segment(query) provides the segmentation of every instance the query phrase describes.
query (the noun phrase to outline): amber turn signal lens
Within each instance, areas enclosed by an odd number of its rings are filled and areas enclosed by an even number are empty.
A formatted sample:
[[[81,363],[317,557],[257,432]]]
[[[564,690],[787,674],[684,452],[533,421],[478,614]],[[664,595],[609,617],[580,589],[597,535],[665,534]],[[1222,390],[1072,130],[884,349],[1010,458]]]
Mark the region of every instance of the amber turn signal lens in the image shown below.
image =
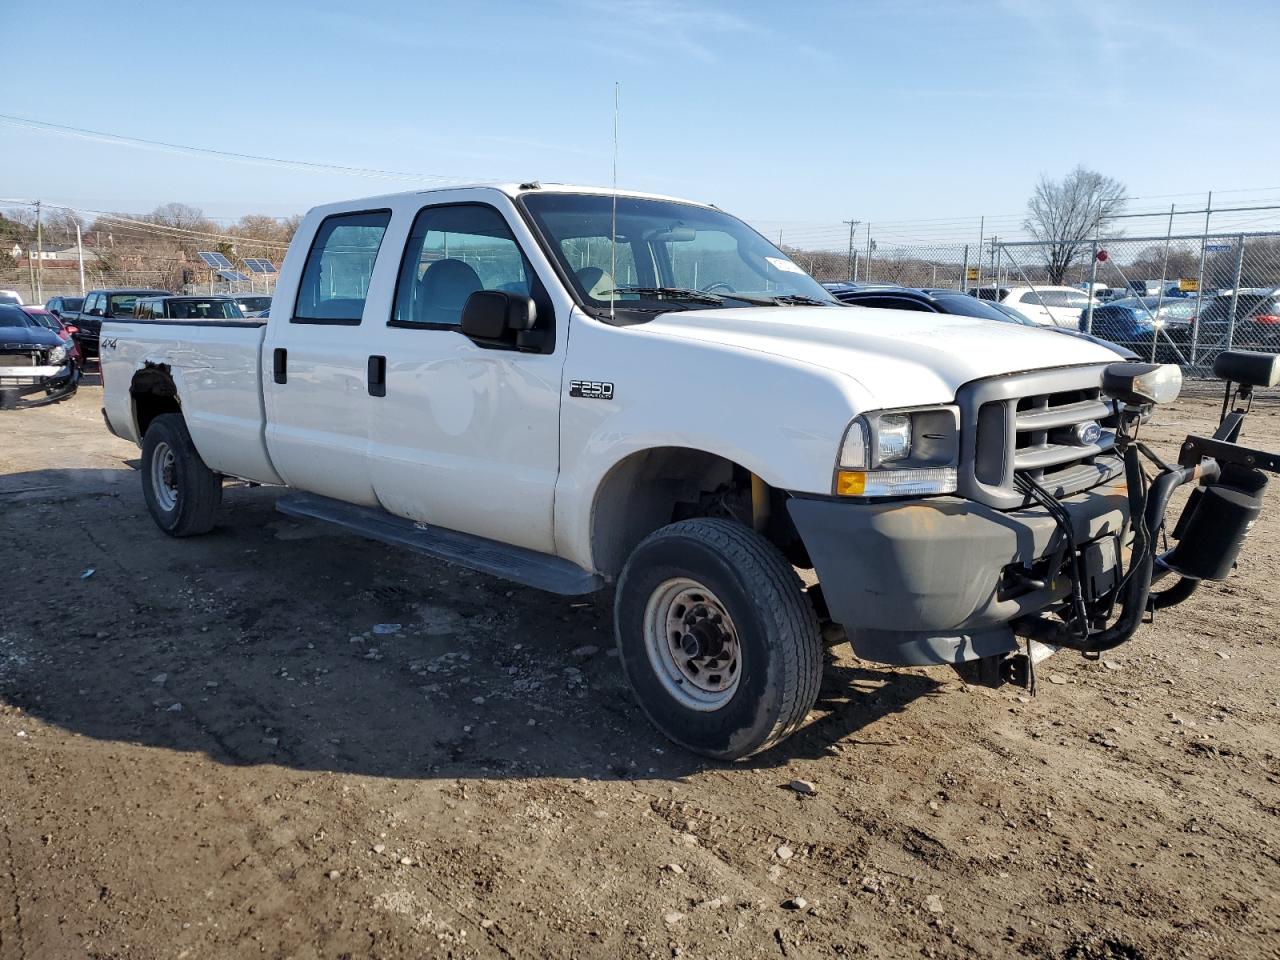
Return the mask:
[[[862,471],[842,471],[837,472],[836,490],[838,495],[849,496],[860,496],[864,494],[866,487],[866,473]]]

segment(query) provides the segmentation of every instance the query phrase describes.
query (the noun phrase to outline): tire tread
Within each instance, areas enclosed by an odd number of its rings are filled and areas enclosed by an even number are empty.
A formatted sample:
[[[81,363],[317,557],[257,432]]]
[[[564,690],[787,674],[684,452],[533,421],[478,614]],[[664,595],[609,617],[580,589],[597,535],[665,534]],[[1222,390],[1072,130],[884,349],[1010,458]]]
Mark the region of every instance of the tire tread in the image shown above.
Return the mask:
[[[734,521],[717,518],[694,518],[673,523],[654,532],[643,542],[647,544],[671,537],[695,539],[717,550],[750,587],[768,593],[760,605],[773,618],[770,633],[778,638],[783,660],[782,707],[773,728],[760,744],[749,752],[748,756],[764,751],[790,735],[801,725],[817,699],[822,679],[823,651],[816,612],[805,594],[795,570],[778,548],[754,530]]]

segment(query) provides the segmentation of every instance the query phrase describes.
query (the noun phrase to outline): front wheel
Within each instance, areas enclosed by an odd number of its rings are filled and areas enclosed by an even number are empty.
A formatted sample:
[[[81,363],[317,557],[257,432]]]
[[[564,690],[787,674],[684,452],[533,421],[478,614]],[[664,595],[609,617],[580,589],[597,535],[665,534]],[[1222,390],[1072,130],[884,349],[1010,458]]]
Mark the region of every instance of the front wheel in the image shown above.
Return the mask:
[[[142,473],[144,496],[148,509],[157,525],[170,536],[183,537],[206,533],[214,526],[221,497],[221,477],[206,465],[194,447],[181,414],[162,414],[150,423],[143,438]]]
[[[653,533],[636,548],[622,572],[615,600],[615,634],[625,672],[642,710],[665,736],[689,750],[715,759],[736,760],[764,750],[793,733],[817,699],[822,674],[822,644],[816,615],[793,568],[773,545],[751,529],[727,520],[702,518],[676,522]]]

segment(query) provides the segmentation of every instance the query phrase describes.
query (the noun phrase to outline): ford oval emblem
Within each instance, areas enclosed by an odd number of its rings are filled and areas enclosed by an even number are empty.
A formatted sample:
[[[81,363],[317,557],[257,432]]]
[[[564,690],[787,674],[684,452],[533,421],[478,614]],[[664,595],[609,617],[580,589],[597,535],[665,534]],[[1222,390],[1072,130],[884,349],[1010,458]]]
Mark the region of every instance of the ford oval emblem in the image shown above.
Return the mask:
[[[1074,433],[1077,444],[1081,446],[1092,446],[1098,443],[1102,435],[1102,429],[1098,421],[1087,421],[1075,425]]]

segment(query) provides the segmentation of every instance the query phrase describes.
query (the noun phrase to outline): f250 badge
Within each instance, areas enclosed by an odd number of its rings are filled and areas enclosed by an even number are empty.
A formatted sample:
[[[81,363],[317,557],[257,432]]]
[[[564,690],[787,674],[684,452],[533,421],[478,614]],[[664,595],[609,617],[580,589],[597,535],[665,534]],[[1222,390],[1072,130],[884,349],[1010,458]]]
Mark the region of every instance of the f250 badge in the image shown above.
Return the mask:
[[[614,384],[610,382],[583,380],[571,380],[569,384],[569,397],[611,400],[614,396]]]

